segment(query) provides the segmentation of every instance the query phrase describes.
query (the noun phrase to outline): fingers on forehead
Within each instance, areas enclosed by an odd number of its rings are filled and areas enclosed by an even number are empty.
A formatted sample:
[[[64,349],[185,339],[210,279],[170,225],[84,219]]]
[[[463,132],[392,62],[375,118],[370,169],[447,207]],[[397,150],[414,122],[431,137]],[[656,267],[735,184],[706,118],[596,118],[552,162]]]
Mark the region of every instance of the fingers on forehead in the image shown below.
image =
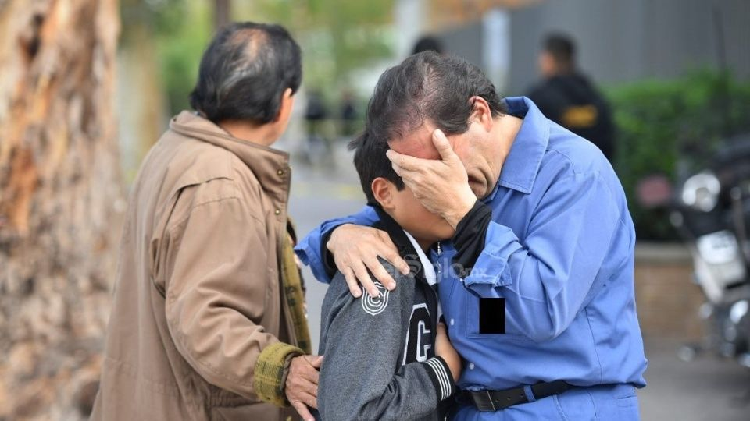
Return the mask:
[[[439,159],[440,157],[439,153],[434,145],[433,137],[433,133],[426,130],[417,137],[407,140],[406,139],[394,142],[389,142],[389,146],[394,153],[398,153],[401,156],[407,156],[433,160]]]
[[[401,161],[396,162],[394,161],[395,166],[403,170],[413,171],[418,170],[422,168],[426,165],[428,161],[418,158],[405,156]]]
[[[425,160],[421,158],[403,155],[401,160],[400,162],[402,166],[407,167],[419,167],[424,164],[426,160]]]

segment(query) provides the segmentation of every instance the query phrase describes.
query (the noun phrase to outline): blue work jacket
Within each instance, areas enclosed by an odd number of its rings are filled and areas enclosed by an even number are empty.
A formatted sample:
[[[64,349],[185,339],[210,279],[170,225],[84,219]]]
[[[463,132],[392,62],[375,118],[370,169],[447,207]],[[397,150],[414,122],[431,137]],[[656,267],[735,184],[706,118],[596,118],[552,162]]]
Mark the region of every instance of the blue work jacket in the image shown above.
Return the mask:
[[[629,388],[645,386],[644,374],[647,364],[636,309],[634,289],[634,255],[635,233],[622,186],[610,164],[593,144],[547,119],[528,98],[505,98],[510,114],[523,118],[523,124],[514,141],[495,189],[481,200],[492,208],[492,219],[486,232],[484,247],[469,275],[462,279],[451,263],[456,251],[450,241],[442,242],[432,250],[430,258],[437,267],[440,300],[452,343],[465,361],[458,387],[468,390],[501,390],[545,381],[564,380],[575,386],[621,385]],[[318,281],[329,282],[321,259],[321,237],[344,222],[370,226],[377,217],[372,208],[366,207],[357,214],[325,222],[301,241],[296,250],[303,263],[310,265]],[[479,311],[481,298],[505,298],[505,334],[479,333]]]

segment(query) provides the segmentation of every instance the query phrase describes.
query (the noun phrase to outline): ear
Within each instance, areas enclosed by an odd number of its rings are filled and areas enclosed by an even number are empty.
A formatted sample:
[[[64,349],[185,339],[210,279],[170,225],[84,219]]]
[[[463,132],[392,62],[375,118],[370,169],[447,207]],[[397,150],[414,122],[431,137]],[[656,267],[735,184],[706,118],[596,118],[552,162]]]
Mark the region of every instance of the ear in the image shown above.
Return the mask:
[[[294,101],[294,99],[291,88],[287,88],[282,94],[281,101],[278,112],[273,122],[283,121],[291,112]]]
[[[384,210],[391,210],[395,208],[393,193],[392,189],[396,188],[391,182],[382,177],[378,177],[373,180],[371,184],[371,189],[374,196]]]
[[[486,100],[480,96],[475,96],[470,98],[472,105],[472,112],[470,118],[470,122],[474,122],[478,123],[483,126],[485,130],[489,132],[491,130],[493,123],[492,115],[490,107]]]

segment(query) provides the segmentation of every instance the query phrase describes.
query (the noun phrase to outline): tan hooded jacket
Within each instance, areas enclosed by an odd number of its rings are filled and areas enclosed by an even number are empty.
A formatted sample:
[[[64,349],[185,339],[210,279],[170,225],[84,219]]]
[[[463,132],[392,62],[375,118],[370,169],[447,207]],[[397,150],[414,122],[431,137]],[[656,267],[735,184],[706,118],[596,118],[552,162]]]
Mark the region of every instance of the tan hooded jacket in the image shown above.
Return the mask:
[[[108,329],[101,385],[92,416],[93,420],[249,420],[268,421],[297,419],[284,398],[283,387],[290,357],[309,352],[309,340],[298,273],[294,267],[290,236],[287,232],[287,202],[291,177],[287,154],[234,138],[215,125],[194,113],[184,112],[172,120],[170,128],[148,154],[134,183],[123,233],[113,306]]]

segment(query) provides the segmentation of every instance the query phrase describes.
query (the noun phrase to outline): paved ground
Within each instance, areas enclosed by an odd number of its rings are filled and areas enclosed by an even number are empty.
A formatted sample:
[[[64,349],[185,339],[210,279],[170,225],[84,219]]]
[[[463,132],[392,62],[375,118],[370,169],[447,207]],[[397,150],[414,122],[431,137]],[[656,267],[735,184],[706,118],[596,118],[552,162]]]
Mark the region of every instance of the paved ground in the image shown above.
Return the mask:
[[[639,393],[643,421],[750,421],[750,370],[740,368],[735,364],[704,355],[691,363],[680,361],[675,355],[680,343],[662,338],[647,338],[646,346],[650,364],[646,375],[649,385]],[[290,213],[295,218],[299,231],[303,235],[326,219],[355,212],[362,206],[364,200],[348,154],[340,144],[336,149],[336,166],[327,163],[311,166],[293,161],[294,171]],[[317,349],[319,333],[320,314],[319,307],[325,293],[325,286],[313,280],[310,272],[306,269],[305,274],[308,284],[307,299],[314,349]]]
[[[649,360],[649,366],[646,376],[648,386],[639,392],[643,420],[716,421],[750,421],[750,370],[741,368],[733,362],[720,360],[710,356],[702,356],[691,362],[687,363],[678,359],[675,352],[680,344],[669,340],[654,338],[647,338],[646,349]]]

